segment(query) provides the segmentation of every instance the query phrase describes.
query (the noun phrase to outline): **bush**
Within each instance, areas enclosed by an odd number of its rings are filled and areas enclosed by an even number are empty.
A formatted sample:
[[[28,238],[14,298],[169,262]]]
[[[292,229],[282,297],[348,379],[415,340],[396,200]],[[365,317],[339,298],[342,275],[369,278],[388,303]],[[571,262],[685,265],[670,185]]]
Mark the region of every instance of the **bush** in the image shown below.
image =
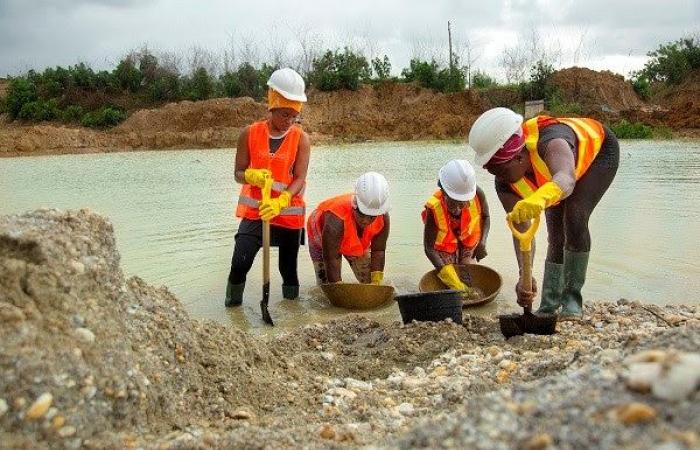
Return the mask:
[[[59,109],[57,100],[53,99],[45,101],[39,99],[31,102],[25,103],[22,107],[17,117],[22,120],[33,121],[49,121],[57,119],[61,114]]]
[[[102,128],[115,126],[126,119],[126,114],[119,109],[107,106],[100,109],[101,110],[85,113],[81,120],[81,124],[86,127],[97,128]]]
[[[575,102],[568,103],[564,101],[561,95],[558,91],[555,90],[550,93],[549,97],[545,100],[546,108],[552,115],[565,117],[566,116],[579,116],[583,115],[583,108],[579,103]]]
[[[24,78],[12,78],[9,83],[6,100],[6,109],[12,119],[17,119],[24,105],[37,100],[36,85],[29,80]]]
[[[649,139],[653,137],[653,131],[651,127],[639,122],[632,123],[624,119],[623,119],[616,123],[609,124],[609,127],[619,139]]]
[[[650,58],[642,70],[633,74],[635,78],[642,77],[652,82],[655,81],[664,82],[670,84],[678,84],[686,78],[690,71],[700,68],[700,36],[695,36],[685,37],[666,45],[660,45],[658,49],[647,54]]]
[[[84,114],[84,111],[82,107],[77,105],[70,105],[62,112],[61,116],[61,120],[65,122],[80,122]]]
[[[205,100],[211,97],[215,89],[215,82],[209,75],[205,68],[199,67],[201,68],[196,69],[192,76],[184,81],[183,92],[185,98],[195,101],[201,100]]]
[[[323,91],[331,91],[343,89],[355,90],[359,89],[361,82],[369,80],[371,76],[371,71],[370,66],[367,60],[363,55],[355,53],[346,47],[342,53],[336,50],[335,52],[328,51],[320,58],[313,60],[312,69],[309,75],[310,84]]]
[[[634,90],[641,99],[648,100],[651,96],[651,84],[648,78],[640,74],[635,76],[632,80],[632,85]]]
[[[496,79],[481,71],[477,70],[472,76],[471,81],[471,87],[481,89],[489,88],[494,87],[498,85]]]
[[[416,59],[412,59],[409,64],[408,68],[403,69],[401,74],[405,81],[417,81],[421,86],[446,93],[464,90],[466,83],[463,70],[454,68],[451,71],[450,68],[441,68],[434,59],[429,62]]]

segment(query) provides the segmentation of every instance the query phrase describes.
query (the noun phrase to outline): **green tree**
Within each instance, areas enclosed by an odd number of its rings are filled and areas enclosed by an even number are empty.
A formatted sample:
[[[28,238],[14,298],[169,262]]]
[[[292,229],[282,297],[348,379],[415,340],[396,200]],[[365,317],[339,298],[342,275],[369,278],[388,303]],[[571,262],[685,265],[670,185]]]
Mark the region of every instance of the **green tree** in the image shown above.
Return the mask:
[[[477,69],[472,76],[472,87],[477,88],[489,88],[494,87],[498,85],[496,79],[483,72]]]
[[[206,69],[202,67],[196,69],[190,78],[186,80],[184,92],[186,98],[194,101],[201,100],[205,100],[211,97],[214,92],[215,88],[214,80],[209,75]]]
[[[36,87],[34,83],[25,78],[12,78],[9,83],[6,100],[6,108],[9,115],[13,120],[19,117],[20,112],[25,104],[32,102],[37,100],[37,96]]]
[[[120,61],[113,73],[117,86],[122,89],[135,93],[139,90],[142,80],[142,75],[140,71],[136,66],[132,57],[127,57]]]
[[[335,51],[327,51],[322,57],[314,59],[312,64],[312,68],[309,74],[309,80],[312,85],[323,91],[330,91],[344,89],[355,90],[359,89],[361,82],[369,80],[371,76],[371,69],[367,60],[363,55],[356,53],[345,47],[343,52]]]
[[[686,78],[690,71],[700,68],[700,36],[696,35],[682,38],[677,41],[664,45],[660,45],[658,49],[647,54],[650,58],[642,70],[632,75],[637,78],[645,78],[651,82],[657,81],[672,84],[679,84]]]
[[[372,66],[376,79],[382,81],[386,80],[390,78],[391,70],[391,64],[389,59],[387,55],[384,55],[383,60],[376,56],[371,62]]]

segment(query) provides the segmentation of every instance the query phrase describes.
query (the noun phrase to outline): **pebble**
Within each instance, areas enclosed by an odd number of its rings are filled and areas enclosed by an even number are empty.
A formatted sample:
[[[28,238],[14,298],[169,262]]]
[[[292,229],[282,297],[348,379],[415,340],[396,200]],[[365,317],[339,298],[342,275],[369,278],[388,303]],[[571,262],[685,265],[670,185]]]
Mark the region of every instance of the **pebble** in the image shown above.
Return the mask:
[[[323,439],[331,440],[335,438],[336,434],[334,427],[328,424],[326,424],[321,427],[319,434]]]
[[[52,394],[47,392],[40,395],[35,401],[29,408],[26,413],[26,419],[32,420],[37,419],[45,415],[49,409],[51,405],[53,398]]]
[[[52,427],[57,430],[63,427],[65,423],[65,418],[62,416],[58,415],[53,418],[51,422]]]
[[[82,327],[80,328],[76,328],[75,330],[75,334],[78,339],[86,343],[93,343],[95,340],[95,335],[90,329]]]
[[[406,402],[402,403],[398,406],[398,411],[401,415],[406,416],[412,416],[415,412],[414,406],[410,403]]]
[[[652,407],[643,403],[633,402],[615,409],[615,415],[620,422],[626,425],[631,425],[639,423],[648,422],[654,419],[657,415],[656,410]]]
[[[553,439],[549,434],[545,433],[541,433],[535,435],[530,438],[523,444],[522,449],[525,450],[545,450],[549,448],[553,445]]]
[[[370,391],[373,389],[372,384],[364,381],[358,380],[351,378],[346,378],[345,381],[346,388],[358,391]]]
[[[232,419],[237,420],[248,420],[253,416],[248,411],[242,410],[238,410],[233,412],[230,416]]]
[[[666,352],[658,350],[652,350],[639,353],[627,358],[628,368],[625,378],[626,386],[632,390],[645,393],[651,392],[654,397],[664,400],[673,401],[678,401],[688,397],[700,385],[700,353],[680,353],[672,351]]]
[[[1,417],[8,411],[9,407],[6,400],[1,398],[0,399],[0,417]]]
[[[57,431],[58,435],[63,438],[70,437],[76,434],[76,428],[72,426],[64,426]]]

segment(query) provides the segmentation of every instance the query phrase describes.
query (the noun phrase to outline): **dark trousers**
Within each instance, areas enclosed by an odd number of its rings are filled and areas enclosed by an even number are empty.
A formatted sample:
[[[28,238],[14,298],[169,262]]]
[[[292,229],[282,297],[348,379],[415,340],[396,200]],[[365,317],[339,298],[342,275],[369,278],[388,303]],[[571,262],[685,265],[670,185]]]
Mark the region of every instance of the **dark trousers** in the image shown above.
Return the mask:
[[[619,144],[617,138],[609,129],[605,128],[606,136],[602,144],[600,151],[587,171],[576,183],[573,193],[557,205],[546,209],[545,211],[548,235],[548,247],[546,260],[554,263],[563,264],[563,249],[574,252],[589,252],[591,247],[591,239],[588,225],[590,216],[596,206],[609,187],[616,174],[619,164]]]
[[[262,228],[260,224],[259,231],[257,226],[261,221],[252,221],[257,223],[249,223],[241,227],[235,237],[235,244],[231,264],[231,269],[228,279],[233,284],[243,284],[258,252],[262,246]],[[299,286],[297,270],[297,259],[303,230],[292,230],[272,225],[271,230],[271,245],[279,247],[278,267],[285,286]],[[241,232],[241,228],[245,228],[245,232]]]

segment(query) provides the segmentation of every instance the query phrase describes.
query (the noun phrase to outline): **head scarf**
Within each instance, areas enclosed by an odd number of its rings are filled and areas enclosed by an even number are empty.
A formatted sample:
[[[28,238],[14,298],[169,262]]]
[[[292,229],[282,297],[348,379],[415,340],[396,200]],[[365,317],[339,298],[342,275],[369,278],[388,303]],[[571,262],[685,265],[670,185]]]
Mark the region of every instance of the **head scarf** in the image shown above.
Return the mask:
[[[302,102],[290,100],[284,97],[274,89],[270,88],[268,91],[268,110],[279,108],[289,108],[294,110],[299,113],[302,108]]]
[[[525,145],[525,138],[521,130],[519,133],[512,135],[498,151],[492,157],[487,164],[500,164],[505,163],[513,159]]]

